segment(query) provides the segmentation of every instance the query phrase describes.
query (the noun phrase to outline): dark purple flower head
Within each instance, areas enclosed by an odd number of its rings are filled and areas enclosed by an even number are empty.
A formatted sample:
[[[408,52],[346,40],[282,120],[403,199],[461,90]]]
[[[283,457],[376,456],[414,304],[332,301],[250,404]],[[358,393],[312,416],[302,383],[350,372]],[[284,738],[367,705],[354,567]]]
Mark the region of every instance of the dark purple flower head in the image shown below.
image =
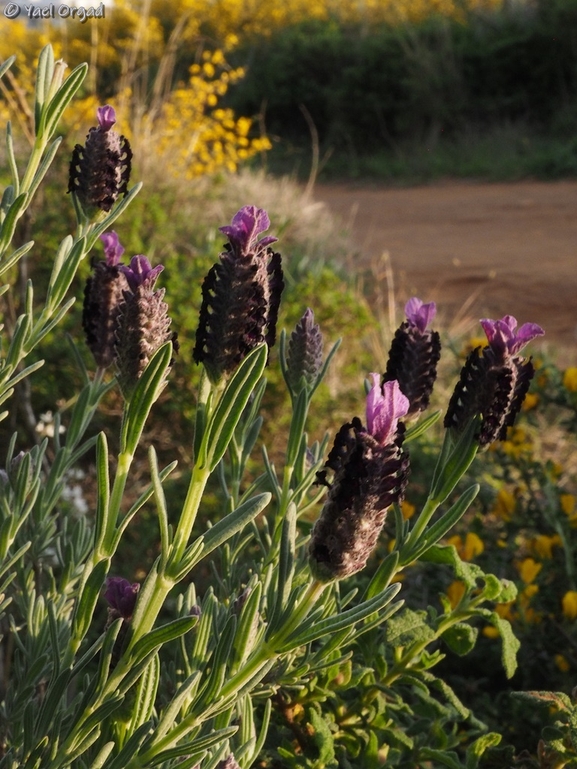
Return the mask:
[[[125,250],[123,246],[120,243],[117,233],[112,230],[101,235],[100,238],[103,243],[106,261],[106,265],[113,267],[118,265],[121,257]]]
[[[145,255],[137,255],[131,258],[129,266],[120,265],[120,269],[125,276],[131,290],[134,292],[141,286],[151,290],[158,276],[165,269],[161,264],[153,268]]]
[[[132,152],[128,140],[113,129],[115,121],[115,113],[113,108],[107,105],[97,109],[98,126],[90,128],[84,145],[77,144],[74,148],[69,169],[69,179],[68,192],[74,193],[86,216],[90,218],[110,211],[120,195],[126,194],[131,171]]]
[[[397,420],[407,412],[409,401],[402,393],[396,381],[387,383],[382,391],[377,374],[372,374],[373,384],[367,398],[367,428],[365,429],[358,418],[342,426],[337,435],[323,470],[317,474],[318,482],[328,486],[329,494],[313,530],[309,547],[309,558],[312,571],[316,578],[322,581],[329,581],[350,576],[363,568],[376,545],[390,505],[403,499],[409,472],[409,455],[402,450],[404,425]],[[327,482],[327,475],[331,470],[333,474],[332,483]]]
[[[397,380],[401,391],[409,400],[408,416],[417,416],[428,407],[436,376],[437,366],[441,352],[441,344],[438,332],[426,328],[436,315],[436,306],[434,302],[425,304],[418,297],[412,297],[405,305],[406,320],[396,331],[392,341],[384,377],[385,383]]]
[[[372,372],[373,385],[367,396],[366,408],[367,430],[381,446],[387,445],[393,441],[397,432],[398,420],[407,414],[410,406],[408,398],[402,393],[396,380],[386,382],[381,389],[380,376]]]
[[[116,122],[116,116],[115,111],[113,107],[109,105],[105,105],[98,108],[97,111],[97,117],[100,128],[104,131],[109,131],[113,127]]]
[[[176,334],[170,331],[171,319],[168,314],[168,306],[164,299],[165,289],[154,289],[155,282],[163,268],[161,264],[153,268],[146,256],[138,255],[132,258],[129,266],[120,265],[120,269],[128,284],[128,289],[123,294],[124,300],[118,316],[116,328],[115,359],[120,387],[125,398],[129,399],[137,383],[151,359],[161,346],[167,342],[172,342],[174,352],[179,352]]]
[[[517,325],[517,321],[512,315],[506,315],[500,320],[482,319],[480,322],[487,336],[489,345],[495,354],[502,357],[506,354],[513,356],[520,352],[527,344],[537,337],[543,335],[544,331],[538,324],[532,323],[525,323],[516,331]]]
[[[508,428],[513,425],[534,376],[534,368],[530,359],[525,359],[518,354],[527,343],[545,332],[535,323],[526,323],[516,332],[517,322],[513,316],[508,315],[499,320],[482,319],[481,323],[487,335],[488,345],[474,350],[469,355],[461,371],[460,379],[450,400],[444,422],[445,427],[451,428],[457,433],[461,433],[475,416],[481,416],[478,440],[480,446],[485,446],[496,440],[505,440]]]
[[[266,212],[254,206],[245,206],[233,217],[232,224],[221,229],[229,238],[219,262],[212,266],[204,281],[202,288],[202,302],[193,357],[196,362],[204,364],[209,379],[214,384],[233,373],[249,352],[263,342],[272,348],[276,338],[276,326],[281,295],[284,285],[280,254],[267,247],[277,239],[269,237],[258,240],[258,235],[270,226]]]
[[[126,579],[119,577],[108,577],[106,581],[106,589],[104,596],[109,604],[111,610],[115,613],[117,617],[121,617],[128,622],[131,618],[135,607],[137,597],[140,587],[139,583],[131,583]]]
[[[268,236],[257,240],[259,234],[269,229],[270,221],[267,212],[254,206],[244,206],[235,214],[230,225],[220,227],[219,231],[226,235],[234,252],[244,255],[256,250],[262,250],[277,240],[274,236]]]
[[[93,274],[88,278],[85,288],[82,321],[87,343],[99,368],[106,368],[113,362],[115,353],[115,337],[117,320],[120,307],[124,301],[124,292],[128,287],[127,281],[120,268],[120,259],[124,251],[115,232],[111,231],[101,235],[105,253],[105,259],[94,264]]]
[[[433,302],[425,304],[418,297],[413,297],[407,301],[405,308],[405,312],[407,319],[411,325],[416,326],[421,333],[425,332],[427,327],[432,321],[436,314],[436,304]]]

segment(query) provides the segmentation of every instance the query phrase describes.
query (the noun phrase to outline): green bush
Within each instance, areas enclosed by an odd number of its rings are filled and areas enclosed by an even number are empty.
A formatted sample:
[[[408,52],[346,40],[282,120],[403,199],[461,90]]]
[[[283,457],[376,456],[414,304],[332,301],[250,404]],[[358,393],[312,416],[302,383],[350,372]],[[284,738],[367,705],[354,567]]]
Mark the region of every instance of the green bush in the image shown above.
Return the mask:
[[[577,118],[576,0],[544,0],[534,5],[511,5],[490,14],[470,16],[465,22],[432,16],[417,24],[373,28],[343,27],[335,21],[302,23],[246,45],[236,52],[236,62],[248,67],[247,75],[230,96],[233,109],[246,115],[264,112],[267,130],[280,141],[279,157],[291,143],[303,148],[310,144],[309,117],[314,123],[322,150],[334,150],[333,161],[341,170],[375,153],[387,153],[392,165],[421,146],[430,151],[460,143],[466,134],[480,136],[503,126],[518,126],[536,145],[532,163],[519,158],[523,173],[547,177],[575,173],[575,146],[539,149],[539,140],[548,138],[560,144],[573,135]],[[442,165],[445,173],[455,173],[450,163]],[[486,174],[486,165],[476,171]]]

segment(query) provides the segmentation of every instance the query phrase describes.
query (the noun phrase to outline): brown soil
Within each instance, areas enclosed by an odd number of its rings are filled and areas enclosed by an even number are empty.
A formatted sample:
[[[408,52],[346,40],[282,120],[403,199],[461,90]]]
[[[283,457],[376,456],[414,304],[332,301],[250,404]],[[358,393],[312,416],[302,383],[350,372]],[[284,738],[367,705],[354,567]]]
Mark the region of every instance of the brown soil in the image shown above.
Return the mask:
[[[534,182],[492,184],[449,182],[407,189],[363,187],[344,185],[317,185],[315,195],[318,200],[325,202],[351,234],[356,252],[368,263],[389,251],[395,278],[395,290],[402,297],[417,295],[426,301],[436,300],[445,318],[450,318],[465,308],[468,315],[497,318],[510,313],[520,322],[533,321],[542,325],[556,348],[577,345],[577,180],[550,183]]]

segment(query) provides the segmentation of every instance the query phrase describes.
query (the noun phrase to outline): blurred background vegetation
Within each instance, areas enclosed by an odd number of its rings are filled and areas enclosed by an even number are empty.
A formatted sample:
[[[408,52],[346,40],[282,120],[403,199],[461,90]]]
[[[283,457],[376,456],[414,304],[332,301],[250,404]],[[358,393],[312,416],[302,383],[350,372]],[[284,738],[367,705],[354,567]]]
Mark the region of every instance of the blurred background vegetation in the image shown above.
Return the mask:
[[[118,110],[124,130],[151,165],[161,155],[166,170],[190,178],[223,169],[233,170],[241,163],[257,157],[272,170],[308,175],[312,165],[322,178],[351,177],[412,181],[447,175],[500,179],[533,176],[551,179],[577,171],[577,0],[243,0],[118,0],[105,6],[105,18],[82,23],[69,19],[32,25],[24,19],[0,19],[0,57],[18,49],[21,79],[5,87],[3,97],[14,105],[21,104],[28,73],[41,45],[49,39],[70,66],[89,60],[92,70],[85,87],[83,106],[73,118],[83,126],[98,102],[111,101]]]

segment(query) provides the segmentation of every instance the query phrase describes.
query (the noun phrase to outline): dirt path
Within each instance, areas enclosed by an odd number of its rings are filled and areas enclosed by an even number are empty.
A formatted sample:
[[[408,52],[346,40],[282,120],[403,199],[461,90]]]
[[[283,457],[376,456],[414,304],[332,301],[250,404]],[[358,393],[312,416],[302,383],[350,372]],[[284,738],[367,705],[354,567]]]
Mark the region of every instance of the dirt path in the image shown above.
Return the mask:
[[[521,324],[528,320],[540,323],[546,330],[548,339],[556,345],[577,345],[577,180],[551,183],[529,182],[495,184],[482,184],[454,182],[406,189],[356,187],[343,185],[316,186],[316,198],[326,203],[350,231],[357,250],[366,259],[378,257],[386,250],[390,253],[397,288],[402,297],[416,294],[428,301],[435,300],[450,317],[469,301],[471,313],[481,317],[500,317],[507,313],[515,315]]]

